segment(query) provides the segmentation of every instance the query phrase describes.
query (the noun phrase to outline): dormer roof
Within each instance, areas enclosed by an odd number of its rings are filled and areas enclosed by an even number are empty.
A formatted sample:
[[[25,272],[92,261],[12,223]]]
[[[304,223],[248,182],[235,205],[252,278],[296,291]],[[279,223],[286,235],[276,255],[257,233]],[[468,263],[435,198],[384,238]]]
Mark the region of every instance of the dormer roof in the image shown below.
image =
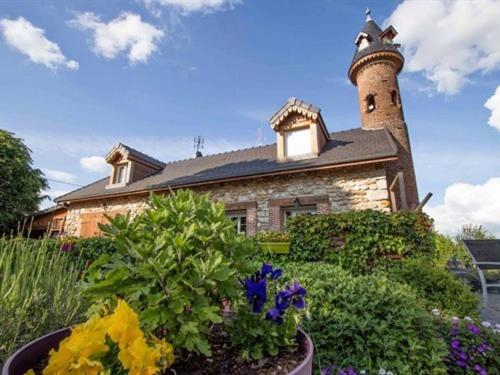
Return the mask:
[[[164,169],[165,163],[158,160],[135,149],[121,143],[117,143],[108,153],[105,157],[106,161],[111,164],[116,157],[119,156],[126,159],[133,159],[150,165],[159,169]]]
[[[290,97],[286,103],[270,118],[269,122],[273,130],[276,130],[279,126],[290,114],[295,113],[302,115],[307,118],[314,120],[321,118],[321,109],[305,102],[294,97]]]

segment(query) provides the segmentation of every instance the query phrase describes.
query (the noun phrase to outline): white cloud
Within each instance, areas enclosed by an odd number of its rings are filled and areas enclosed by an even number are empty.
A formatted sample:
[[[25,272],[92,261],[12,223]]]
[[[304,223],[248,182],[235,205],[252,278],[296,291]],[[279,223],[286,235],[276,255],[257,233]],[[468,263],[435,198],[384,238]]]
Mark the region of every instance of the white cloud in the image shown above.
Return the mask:
[[[236,5],[241,3],[243,0],[143,0],[147,8],[157,15],[161,14],[157,7],[158,6],[166,6],[179,11],[183,14],[187,14],[195,12],[212,12],[226,9],[230,9]]]
[[[67,183],[74,183],[75,181],[75,177],[73,174],[66,172],[57,170],[47,169],[42,169],[42,170],[44,174],[47,178]]]
[[[17,20],[13,20],[5,18],[0,20],[0,27],[7,44],[25,55],[34,63],[42,64],[51,69],[56,69],[59,67],[64,66],[72,70],[77,70],[79,66],[78,62],[66,58],[61,51],[59,46],[45,37],[45,30],[36,27],[23,17],[19,17]]]
[[[83,169],[88,172],[101,173],[108,173],[110,170],[110,166],[103,157],[99,156],[92,156],[88,157],[84,157],[80,158],[80,164]]]
[[[498,86],[493,96],[492,96],[488,99],[484,105],[485,107],[491,111],[491,115],[488,120],[488,124],[493,127],[500,131],[500,86]]]
[[[107,22],[103,22],[100,17],[91,12],[87,12],[77,14],[76,18],[70,21],[69,24],[79,29],[91,32],[93,37],[92,44],[92,48],[95,53],[108,59],[112,59],[123,53],[127,54],[128,59],[131,64],[147,62],[151,54],[157,50],[158,44],[165,36],[165,32],[149,23],[143,22],[140,15],[128,12],[121,13],[118,17]]]
[[[471,223],[473,224],[482,225],[497,236],[500,236],[500,199],[500,177],[496,177],[488,180],[483,184],[476,185],[464,183],[456,183],[449,186],[446,190],[444,198],[444,203],[436,206],[426,208],[425,210],[429,215],[435,219],[436,227],[440,232],[451,234],[456,233],[465,224]]]
[[[464,84],[469,81],[472,74],[479,72],[483,73],[500,67],[500,44],[497,39],[500,34],[500,3],[496,0],[457,1],[451,0],[417,1],[405,0],[394,11],[385,23],[393,25],[399,32],[399,40],[403,45],[403,50],[407,62],[406,67],[409,72],[421,72],[434,83],[438,92],[450,95],[458,93]]]

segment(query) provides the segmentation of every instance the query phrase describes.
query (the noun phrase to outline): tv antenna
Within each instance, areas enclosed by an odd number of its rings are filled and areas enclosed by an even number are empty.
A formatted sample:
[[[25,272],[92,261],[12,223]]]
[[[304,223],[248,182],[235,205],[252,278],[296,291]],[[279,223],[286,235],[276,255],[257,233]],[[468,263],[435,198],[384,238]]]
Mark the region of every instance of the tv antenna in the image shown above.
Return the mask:
[[[195,152],[194,156],[195,158],[200,157],[204,156],[203,155],[201,151],[204,147],[204,138],[200,136],[196,136],[195,138],[194,136],[194,146]]]

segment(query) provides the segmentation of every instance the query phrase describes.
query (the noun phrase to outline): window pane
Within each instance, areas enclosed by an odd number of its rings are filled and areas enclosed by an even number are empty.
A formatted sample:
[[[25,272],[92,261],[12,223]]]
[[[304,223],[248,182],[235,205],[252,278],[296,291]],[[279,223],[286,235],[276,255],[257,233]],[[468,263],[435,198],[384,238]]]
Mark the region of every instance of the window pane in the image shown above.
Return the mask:
[[[310,128],[300,130],[290,131],[285,132],[285,144],[286,156],[305,155],[311,153],[311,133]]]

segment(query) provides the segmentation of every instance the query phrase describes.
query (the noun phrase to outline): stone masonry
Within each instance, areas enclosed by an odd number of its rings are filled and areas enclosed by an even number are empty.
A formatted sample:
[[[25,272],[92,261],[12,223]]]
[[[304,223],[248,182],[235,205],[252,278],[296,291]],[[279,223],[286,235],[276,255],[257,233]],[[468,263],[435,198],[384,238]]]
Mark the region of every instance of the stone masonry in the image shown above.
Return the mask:
[[[216,201],[224,202],[228,211],[246,211],[247,219],[247,233],[252,234],[261,230],[282,230],[283,208],[292,206],[297,197],[300,205],[315,205],[319,213],[366,209],[375,209],[390,212],[390,203],[388,194],[386,173],[382,164],[363,167],[335,169],[270,177],[208,185],[192,188],[196,192],[202,194],[209,194],[212,199]],[[69,208],[65,225],[65,236],[79,236],[82,219],[85,215],[104,213],[110,214],[131,212],[132,217],[143,211],[147,206],[148,195],[128,195],[130,196],[104,200],[72,203]]]

